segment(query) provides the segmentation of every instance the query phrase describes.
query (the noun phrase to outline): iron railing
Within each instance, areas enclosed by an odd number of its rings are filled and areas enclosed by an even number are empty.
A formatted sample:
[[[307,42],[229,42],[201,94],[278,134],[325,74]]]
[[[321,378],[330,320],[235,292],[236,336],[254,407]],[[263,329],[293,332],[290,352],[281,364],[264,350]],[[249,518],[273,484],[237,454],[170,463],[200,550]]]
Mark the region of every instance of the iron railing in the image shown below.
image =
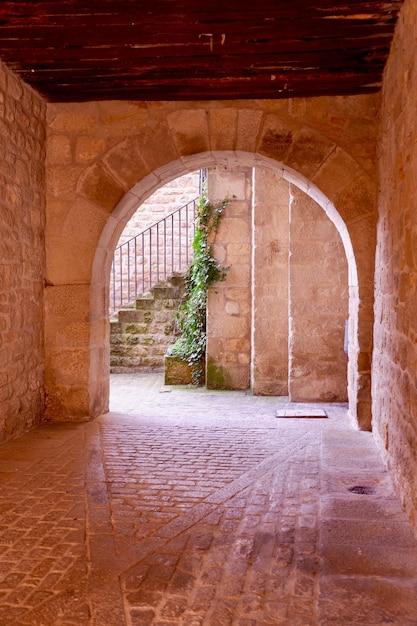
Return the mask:
[[[197,197],[116,248],[114,255],[111,273],[110,288],[110,310],[113,312],[132,303],[158,283],[166,280],[174,274],[183,272],[188,266],[192,258],[192,241],[194,233],[195,215],[199,198]]]

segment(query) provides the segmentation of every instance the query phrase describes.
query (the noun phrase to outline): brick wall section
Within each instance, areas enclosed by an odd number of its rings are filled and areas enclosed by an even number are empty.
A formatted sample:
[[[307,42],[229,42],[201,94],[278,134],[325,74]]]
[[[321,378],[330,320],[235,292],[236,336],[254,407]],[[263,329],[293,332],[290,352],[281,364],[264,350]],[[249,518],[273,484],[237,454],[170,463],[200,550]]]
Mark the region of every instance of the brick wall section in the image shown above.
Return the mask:
[[[199,171],[195,171],[181,176],[165,184],[140,205],[137,210],[127,223],[119,241],[119,245],[152,225],[163,218],[170,213],[196,198],[199,194]]]
[[[413,523],[417,530],[417,278],[417,199],[416,192],[417,170],[417,120],[415,103],[417,99],[417,77],[415,69],[417,18],[417,6],[414,0],[406,0],[402,10],[384,79],[381,116],[379,221],[376,263],[376,278],[373,377],[373,418],[374,432],[385,459],[392,471]]]
[[[200,173],[196,171],[177,178],[163,186],[140,205],[126,225],[118,241],[110,283],[110,305],[111,311],[132,302],[144,292],[148,292],[151,286],[170,278],[174,273],[183,272],[192,258],[192,244],[194,217],[194,207],[192,203],[187,210],[181,211],[181,215],[177,214],[173,220],[169,219],[164,227],[162,223],[158,229],[152,227],[152,233],[147,233],[126,245],[127,242],[182,207],[199,197]]]
[[[44,169],[45,105],[37,95],[5,67],[0,63],[0,270],[1,295],[0,300],[0,441],[16,437],[41,420],[44,401],[43,303],[43,281],[45,273],[44,244],[45,210]]]
[[[301,191],[291,185],[290,218],[290,246],[289,279],[290,290],[289,301],[290,351],[289,394],[292,401],[346,402],[347,398],[347,357],[344,351],[344,335],[345,321],[348,316],[348,277],[346,257],[340,237],[334,225],[317,203]]]

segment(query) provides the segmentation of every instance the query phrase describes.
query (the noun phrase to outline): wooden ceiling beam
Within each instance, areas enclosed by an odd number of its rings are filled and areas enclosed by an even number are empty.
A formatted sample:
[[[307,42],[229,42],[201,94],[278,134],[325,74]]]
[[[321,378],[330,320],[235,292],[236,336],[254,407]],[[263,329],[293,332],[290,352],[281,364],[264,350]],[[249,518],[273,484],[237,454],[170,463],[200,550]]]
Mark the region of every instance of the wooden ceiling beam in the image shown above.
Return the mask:
[[[331,93],[358,93],[379,87],[402,0],[258,0],[250,4],[237,0],[222,1],[216,0],[154,0],[145,6],[136,0],[3,0],[0,4],[0,59],[49,100],[87,99],[93,96],[107,99],[113,90],[119,98],[132,98],[132,93],[152,99],[206,98],[208,84],[213,97],[273,97],[268,94],[282,93],[274,83],[279,75],[283,85],[291,85],[291,95]]]

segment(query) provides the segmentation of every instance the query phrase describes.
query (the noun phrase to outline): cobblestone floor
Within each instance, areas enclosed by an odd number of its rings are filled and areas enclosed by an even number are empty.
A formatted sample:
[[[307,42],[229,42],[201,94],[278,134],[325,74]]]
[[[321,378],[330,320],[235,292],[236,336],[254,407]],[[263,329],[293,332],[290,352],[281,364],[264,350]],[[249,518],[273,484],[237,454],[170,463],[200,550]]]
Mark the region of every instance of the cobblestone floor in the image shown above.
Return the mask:
[[[417,625],[417,543],[369,434],[352,429],[344,405],[325,405],[329,418],[275,418],[277,408],[282,408],[286,399],[259,397],[240,392],[218,392],[182,387],[164,387],[162,374],[112,376],[111,412],[88,424],[48,424],[0,448],[0,626],[294,626]]]

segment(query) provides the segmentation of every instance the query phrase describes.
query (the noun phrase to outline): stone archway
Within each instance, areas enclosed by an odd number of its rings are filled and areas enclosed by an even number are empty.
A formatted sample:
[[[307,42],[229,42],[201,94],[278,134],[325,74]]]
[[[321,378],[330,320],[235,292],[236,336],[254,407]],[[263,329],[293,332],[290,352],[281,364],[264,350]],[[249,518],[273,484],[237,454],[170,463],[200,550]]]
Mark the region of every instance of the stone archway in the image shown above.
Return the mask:
[[[88,419],[108,409],[107,289],[112,253],[125,223],[140,202],[165,182],[195,168],[223,164],[230,168],[239,163],[272,168],[317,201],[336,225],[343,241],[349,265],[350,315],[349,396],[350,407],[361,428],[370,428],[370,366],[372,345],[375,221],[374,140],[376,136],[375,103],[371,98],[319,99],[314,102],[247,103],[241,108],[233,104],[206,103],[205,107],[189,103],[146,105],[139,103],[88,103],[75,108],[71,105],[51,105],[49,113],[50,132],[48,156],[48,213],[51,224],[47,232],[46,345],[48,414],[49,419]],[[75,160],[75,164],[50,165],[57,162],[57,146],[80,145],[75,159],[67,148],[62,160]],[[80,221],[90,228],[88,235],[80,226]],[[109,130],[109,125],[115,120],[117,128]]]
[[[358,277],[355,256],[348,231],[339,214],[333,205],[315,185],[310,182],[303,176],[284,165],[263,157],[242,153],[237,156],[231,153],[208,153],[199,155],[199,167],[214,167],[219,166],[230,169],[234,167],[260,167],[270,169],[314,199],[322,208],[328,217],[335,225],[341,237],[344,246],[349,269],[350,317],[351,333],[355,333],[358,323],[357,295],[358,291]],[[114,219],[113,228],[103,232],[94,262],[91,289],[91,313],[97,321],[104,314],[103,325],[107,326],[107,305],[104,311],[100,308],[94,308],[95,303],[101,304],[103,299],[99,297],[103,287],[107,284],[115,241],[129,218],[148,194],[148,181],[144,180],[135,185],[125,197],[120,201],[112,215]],[[171,171],[165,167],[163,172],[154,172],[162,184],[166,181],[171,179],[174,172],[177,176],[178,163],[173,163]],[[348,390],[350,403],[355,402],[355,373],[352,367],[349,372]],[[196,159],[194,154],[191,159],[184,157],[181,161],[182,173],[195,169]],[[101,355],[103,348],[103,342],[96,346],[91,346],[92,361],[90,367],[91,372],[97,364],[93,361],[96,347]],[[103,390],[107,395],[107,374],[103,381]],[[350,359],[355,349],[355,344],[351,342],[350,348],[351,352]],[[109,344],[106,330],[105,341],[105,347]]]

